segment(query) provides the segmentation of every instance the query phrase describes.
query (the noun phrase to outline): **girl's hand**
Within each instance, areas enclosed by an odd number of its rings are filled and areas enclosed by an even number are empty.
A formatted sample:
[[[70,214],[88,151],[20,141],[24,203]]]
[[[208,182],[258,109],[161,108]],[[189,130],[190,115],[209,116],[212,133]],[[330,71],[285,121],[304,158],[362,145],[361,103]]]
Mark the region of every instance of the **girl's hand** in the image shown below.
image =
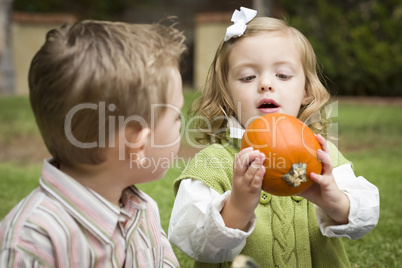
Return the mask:
[[[330,155],[330,150],[327,141],[320,135],[316,135],[318,141],[323,149],[324,150],[318,149],[317,154],[318,158],[322,161],[323,166],[322,175],[311,172],[310,177],[316,184],[299,194],[301,196],[307,199],[323,209],[334,221],[340,224],[344,224],[348,223],[348,217],[350,205],[348,197],[341,191],[339,189],[332,174],[333,167]]]
[[[260,198],[262,183],[265,172],[265,167],[262,165],[265,160],[265,155],[257,150],[253,150],[251,147],[243,149],[235,158],[233,169],[232,191],[230,196],[221,212],[221,214],[226,226],[230,228],[237,229],[246,230],[248,226],[247,226],[259,202]]]

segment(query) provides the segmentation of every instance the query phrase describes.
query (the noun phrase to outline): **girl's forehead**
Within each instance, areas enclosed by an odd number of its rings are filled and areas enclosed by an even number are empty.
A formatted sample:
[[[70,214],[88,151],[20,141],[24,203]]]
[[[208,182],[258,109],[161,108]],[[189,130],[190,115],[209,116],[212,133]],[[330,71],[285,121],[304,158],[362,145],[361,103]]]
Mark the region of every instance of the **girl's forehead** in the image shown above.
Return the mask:
[[[258,61],[266,59],[287,59],[290,61],[295,61],[299,62],[301,59],[301,48],[290,33],[282,32],[263,32],[263,31],[251,35],[245,36],[240,39],[235,43],[229,56],[229,62],[238,61],[254,60]]]
[[[292,46],[295,45],[294,38],[292,34],[288,32],[282,31],[261,31],[259,32],[253,33],[245,36],[241,38],[235,43],[234,47],[241,45],[241,44],[246,45],[250,43],[255,43],[266,42],[270,43],[274,40],[282,40],[282,41],[287,43]]]

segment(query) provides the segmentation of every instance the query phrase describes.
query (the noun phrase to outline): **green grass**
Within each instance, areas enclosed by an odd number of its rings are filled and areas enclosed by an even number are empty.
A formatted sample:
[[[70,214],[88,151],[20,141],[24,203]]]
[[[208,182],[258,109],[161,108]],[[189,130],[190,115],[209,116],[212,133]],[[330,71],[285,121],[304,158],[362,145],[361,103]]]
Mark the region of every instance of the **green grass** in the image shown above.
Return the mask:
[[[339,147],[343,150],[346,157],[353,162],[356,175],[361,175],[378,187],[380,194],[380,218],[377,227],[371,232],[361,239],[356,241],[344,239],[345,245],[352,267],[402,267],[402,212],[400,205],[402,198],[402,167],[401,163],[402,157],[402,141],[401,137],[402,131],[402,121],[399,116],[402,111],[402,106],[371,105],[363,103],[353,103],[351,104],[340,104],[339,109],[339,115],[336,121],[339,128]]]
[[[353,150],[385,148],[391,148],[401,144],[402,124],[402,120],[398,119],[402,110],[402,106],[389,106],[383,105],[375,106],[362,104],[358,105],[350,104],[341,104],[339,107],[338,117],[334,121],[338,124],[340,137],[339,143],[342,148],[347,151]]]
[[[377,227],[370,233],[358,241],[345,241],[346,247],[349,253],[350,260],[354,265],[354,267],[402,267],[402,211],[400,208],[402,188],[401,181],[401,163],[402,155],[399,143],[399,147],[377,149],[372,153],[365,151],[349,153],[348,157],[353,160],[355,170],[378,187],[380,194],[380,218]]]
[[[375,106],[362,103],[350,104],[339,103],[338,116],[333,121],[338,125],[339,146],[346,157],[354,163],[355,173],[363,176],[379,188],[381,203],[380,221],[377,227],[362,239],[356,241],[344,239],[345,246],[353,267],[402,267],[402,211],[399,206],[402,201],[402,164],[401,166],[402,152],[401,148],[402,120],[399,119],[402,112],[402,106]],[[23,164],[15,159],[8,159],[3,157],[0,167],[0,218],[4,217],[7,212],[21,199],[37,186],[42,161],[38,160]],[[5,146],[16,139],[26,139],[34,142],[40,140],[27,97],[0,97],[0,157],[3,148],[1,146]],[[158,202],[163,226],[166,232],[170,215],[174,200],[172,185],[174,180],[185,166],[177,165],[170,169],[162,180],[138,186]],[[191,260],[178,250],[174,248],[182,267],[191,267]],[[188,109],[194,93],[187,90],[185,94],[185,103],[184,112]],[[183,141],[184,147],[187,142]]]
[[[0,166],[0,216],[1,219],[10,210],[25,196],[38,186],[38,180],[40,173],[41,169],[41,165],[37,164],[24,167],[19,166],[9,162],[7,163],[1,163]]]
[[[33,163],[38,163],[38,159],[46,153],[46,149],[44,149],[42,140],[37,127],[34,116],[30,107],[29,100],[27,97],[22,96],[12,97],[8,96],[0,97],[0,162],[8,161],[6,162],[18,163],[21,167]],[[37,151],[38,147],[42,150]],[[35,160],[31,157],[34,156]]]

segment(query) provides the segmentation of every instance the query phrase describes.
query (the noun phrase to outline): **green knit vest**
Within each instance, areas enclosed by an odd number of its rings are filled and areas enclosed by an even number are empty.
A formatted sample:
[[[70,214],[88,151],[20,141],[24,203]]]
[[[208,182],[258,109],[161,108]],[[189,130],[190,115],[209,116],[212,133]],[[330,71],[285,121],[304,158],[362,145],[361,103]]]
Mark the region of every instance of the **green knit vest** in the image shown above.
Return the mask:
[[[269,267],[346,267],[350,267],[349,261],[341,240],[337,238],[329,238],[322,235],[317,222],[314,205],[304,198],[274,196],[263,192],[265,202],[260,202],[255,211],[257,218],[256,226],[251,235],[247,238],[245,247],[240,253],[252,257],[262,268]],[[225,140],[218,144],[213,144],[200,151],[191,161],[174,184],[174,191],[177,192],[181,180],[189,178],[200,180],[221,194],[231,189],[232,183],[232,170],[234,158],[239,151],[239,140]],[[331,151],[331,157],[334,167],[349,163],[332,143],[329,143]],[[206,268],[213,267],[230,267],[230,262],[217,264],[201,263],[196,261],[194,267]],[[271,200],[266,203],[267,198]]]

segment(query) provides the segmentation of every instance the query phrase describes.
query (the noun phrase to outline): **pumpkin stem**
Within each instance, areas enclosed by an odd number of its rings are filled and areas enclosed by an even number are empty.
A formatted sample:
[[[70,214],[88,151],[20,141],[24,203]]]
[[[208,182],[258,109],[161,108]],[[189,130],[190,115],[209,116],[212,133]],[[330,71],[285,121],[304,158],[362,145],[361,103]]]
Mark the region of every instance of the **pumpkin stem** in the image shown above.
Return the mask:
[[[298,164],[293,164],[289,172],[282,177],[282,179],[286,181],[289,185],[293,187],[297,187],[301,185],[302,182],[306,182],[306,169],[307,165],[303,163],[299,162]]]

